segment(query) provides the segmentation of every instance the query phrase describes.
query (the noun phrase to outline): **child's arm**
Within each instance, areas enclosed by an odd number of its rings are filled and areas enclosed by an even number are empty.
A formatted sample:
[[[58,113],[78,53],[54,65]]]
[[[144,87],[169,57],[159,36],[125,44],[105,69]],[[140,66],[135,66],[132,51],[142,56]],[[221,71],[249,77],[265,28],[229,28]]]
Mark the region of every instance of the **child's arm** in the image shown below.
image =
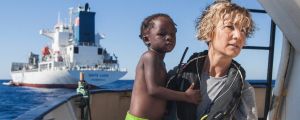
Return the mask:
[[[196,104],[198,104],[200,100],[200,90],[193,90],[194,84],[193,84],[184,92],[176,91],[168,89],[162,86],[165,84],[164,78],[165,80],[166,78],[166,72],[164,67],[161,63],[162,61],[155,55],[151,53],[146,53],[143,58],[144,64],[144,75],[147,87],[148,93],[149,95],[161,98],[162,99],[169,100],[184,101]]]

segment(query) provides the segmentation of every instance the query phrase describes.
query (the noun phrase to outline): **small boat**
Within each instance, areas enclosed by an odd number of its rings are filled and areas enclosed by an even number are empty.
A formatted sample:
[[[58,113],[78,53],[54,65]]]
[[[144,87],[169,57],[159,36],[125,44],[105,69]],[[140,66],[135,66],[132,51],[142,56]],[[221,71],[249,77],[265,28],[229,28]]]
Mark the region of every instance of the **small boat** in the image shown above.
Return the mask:
[[[9,86],[11,85],[14,85],[12,81],[7,81],[9,82],[4,82],[1,84]]]

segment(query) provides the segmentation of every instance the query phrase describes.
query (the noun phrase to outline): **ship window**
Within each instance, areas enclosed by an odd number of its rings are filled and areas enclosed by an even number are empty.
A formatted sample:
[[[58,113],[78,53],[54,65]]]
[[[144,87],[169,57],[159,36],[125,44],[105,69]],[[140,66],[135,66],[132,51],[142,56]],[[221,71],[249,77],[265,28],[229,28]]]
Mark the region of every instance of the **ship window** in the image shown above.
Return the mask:
[[[102,48],[98,48],[98,55],[102,55],[103,49]]]
[[[79,53],[79,48],[78,47],[74,47],[74,53],[77,54]]]

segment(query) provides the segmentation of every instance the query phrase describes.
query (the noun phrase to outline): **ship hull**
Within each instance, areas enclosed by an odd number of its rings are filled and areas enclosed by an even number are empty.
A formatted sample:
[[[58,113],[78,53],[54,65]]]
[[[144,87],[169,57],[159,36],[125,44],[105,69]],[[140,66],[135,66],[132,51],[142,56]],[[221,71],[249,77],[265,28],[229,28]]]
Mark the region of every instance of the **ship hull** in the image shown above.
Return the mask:
[[[19,86],[41,87],[46,88],[76,88],[79,80],[79,75],[82,71],[85,76],[84,80],[90,85],[94,86],[99,87],[102,85],[113,82],[120,79],[122,77],[127,73],[124,71],[113,71],[93,70],[49,70],[47,71],[32,71],[28,72],[20,71],[13,72],[11,73],[12,79],[13,84]]]

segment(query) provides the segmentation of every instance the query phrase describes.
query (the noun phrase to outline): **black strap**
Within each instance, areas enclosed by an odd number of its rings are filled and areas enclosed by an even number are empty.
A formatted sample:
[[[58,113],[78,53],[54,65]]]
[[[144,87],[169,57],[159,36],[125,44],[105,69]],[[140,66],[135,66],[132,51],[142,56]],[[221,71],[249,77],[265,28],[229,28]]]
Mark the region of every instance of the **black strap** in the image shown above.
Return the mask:
[[[228,90],[229,89],[231,88],[229,86],[227,89],[226,85],[227,86],[231,84],[235,84],[233,83],[235,82],[237,78],[232,79],[234,80],[229,80],[229,78],[227,78],[225,85],[223,87],[217,95],[210,104],[208,108],[206,109],[204,113],[201,117],[201,120],[205,120],[209,118],[209,116],[208,116],[210,112],[212,107],[215,103],[218,98],[222,96],[220,96],[221,94],[219,93],[223,93],[223,92]],[[216,119],[224,119],[225,116],[228,115],[228,112],[233,112],[233,110],[234,110],[236,106],[239,102],[233,103],[236,104],[231,107],[231,108],[221,112],[219,112],[215,115],[213,115],[213,118]],[[234,95],[234,98],[232,98],[237,100],[234,100],[234,101],[238,100],[239,101],[238,99],[240,99],[241,95]],[[243,88],[243,81],[241,81],[242,86]],[[236,71],[237,73],[235,74],[239,74],[238,72],[240,71]],[[201,81],[201,76],[200,79]],[[233,102],[232,100],[231,102]]]
[[[177,79],[179,75],[179,73],[182,69],[182,66],[181,68],[183,60],[188,50],[188,47],[186,47],[184,52],[179,63],[177,67],[177,70],[175,71],[175,75],[169,79],[166,85],[167,88],[169,88],[169,84],[170,84],[172,80]]]
[[[175,77],[178,77],[179,71],[183,68],[181,68],[183,60],[188,50],[188,47],[186,47],[184,52],[182,56],[179,64],[178,65],[178,71],[177,69]]]

